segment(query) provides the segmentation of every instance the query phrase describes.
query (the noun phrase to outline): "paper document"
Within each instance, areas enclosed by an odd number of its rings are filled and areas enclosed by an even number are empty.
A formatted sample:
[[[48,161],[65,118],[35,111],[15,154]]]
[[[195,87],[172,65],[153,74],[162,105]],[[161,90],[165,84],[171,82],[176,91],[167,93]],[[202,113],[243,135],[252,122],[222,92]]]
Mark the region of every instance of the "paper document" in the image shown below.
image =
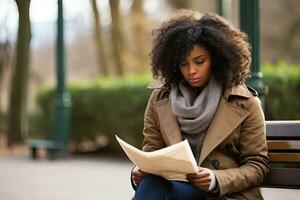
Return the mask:
[[[185,140],[179,143],[166,147],[162,149],[150,152],[145,152],[138,149],[129,144],[122,140],[117,136],[115,137],[129,158],[140,170],[157,175],[158,175],[170,180],[175,180],[186,181],[186,174],[193,173],[197,173],[198,169],[197,164],[187,140]]]

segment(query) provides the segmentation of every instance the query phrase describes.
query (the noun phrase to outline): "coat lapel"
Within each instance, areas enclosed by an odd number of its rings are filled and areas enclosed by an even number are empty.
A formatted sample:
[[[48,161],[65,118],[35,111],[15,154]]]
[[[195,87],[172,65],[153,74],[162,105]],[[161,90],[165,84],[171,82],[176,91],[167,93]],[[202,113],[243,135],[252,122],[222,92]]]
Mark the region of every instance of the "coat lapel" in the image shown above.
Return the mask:
[[[207,132],[203,144],[201,154],[199,161],[200,166],[205,159],[211,152],[216,147],[231,134],[234,129],[245,119],[248,114],[248,112],[227,102],[224,97],[221,97],[221,99],[219,103],[218,108]]]
[[[167,145],[170,145],[175,144],[182,141],[182,137],[181,133],[176,117],[173,115],[169,98],[167,98],[162,100],[155,103],[154,105],[155,105],[159,121],[159,122],[162,126],[161,125],[162,131],[162,135]]]

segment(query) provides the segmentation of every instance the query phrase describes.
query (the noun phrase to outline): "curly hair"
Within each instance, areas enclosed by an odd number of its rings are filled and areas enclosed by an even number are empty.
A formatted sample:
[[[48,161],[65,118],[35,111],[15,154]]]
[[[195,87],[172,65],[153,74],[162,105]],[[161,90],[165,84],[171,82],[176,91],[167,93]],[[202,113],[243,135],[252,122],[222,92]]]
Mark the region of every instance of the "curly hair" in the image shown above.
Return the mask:
[[[200,17],[194,12],[186,12],[175,16],[162,24],[159,28],[153,31],[154,40],[153,41],[153,46],[150,54],[153,77],[164,79],[165,84],[168,88],[172,84],[178,84],[183,77],[179,69],[180,64],[185,58],[188,52],[191,51],[194,45],[198,45],[206,48],[212,54],[212,61],[213,73],[226,87],[237,85],[244,83],[249,76],[251,61],[251,48],[246,34],[240,31],[221,17],[213,13],[207,13]]]

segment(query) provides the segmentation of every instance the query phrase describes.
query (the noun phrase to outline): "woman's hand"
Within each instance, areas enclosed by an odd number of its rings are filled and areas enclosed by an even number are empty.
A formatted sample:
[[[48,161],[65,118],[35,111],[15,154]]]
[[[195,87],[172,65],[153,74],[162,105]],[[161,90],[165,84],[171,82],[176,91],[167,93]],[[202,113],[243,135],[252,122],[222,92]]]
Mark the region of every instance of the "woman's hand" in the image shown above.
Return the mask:
[[[187,180],[200,189],[204,191],[210,191],[215,189],[216,187],[216,182],[215,177],[213,173],[210,169],[199,167],[198,168],[198,173],[188,174],[187,175]]]
[[[136,185],[138,185],[141,181],[148,173],[145,172],[140,170],[140,169],[137,168],[139,167],[135,167],[132,171],[131,175],[133,180]]]

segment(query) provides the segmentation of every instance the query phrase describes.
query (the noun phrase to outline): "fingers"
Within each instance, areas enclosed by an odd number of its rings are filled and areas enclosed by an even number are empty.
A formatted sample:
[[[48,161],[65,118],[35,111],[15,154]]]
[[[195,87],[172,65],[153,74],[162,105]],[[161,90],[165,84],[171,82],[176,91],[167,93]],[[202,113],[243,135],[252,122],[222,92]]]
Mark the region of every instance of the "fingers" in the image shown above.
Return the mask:
[[[139,184],[141,181],[148,173],[145,172],[138,169],[134,169],[132,172],[132,177],[133,181],[137,184]]]
[[[200,168],[198,172],[199,173],[187,174],[187,179],[196,179],[208,177],[210,176],[209,172],[204,169],[205,168]]]
[[[211,178],[209,172],[204,168],[200,168],[198,172],[199,173],[189,174],[187,176],[187,180],[189,180],[192,184],[201,189],[207,191],[209,188],[211,182]]]
[[[195,183],[200,183],[198,184],[203,183],[208,183],[206,182],[210,183],[211,179],[209,176],[208,177],[196,178],[192,178],[188,179],[189,181]]]
[[[210,181],[211,183],[210,177],[209,179],[203,180],[198,180],[200,179],[196,180],[198,179],[193,180],[189,180],[193,185],[205,191],[208,191],[210,186]]]
[[[133,171],[132,174],[133,176],[140,177],[144,177],[147,173],[140,170],[136,170],[138,171]]]
[[[200,176],[195,175],[197,176],[189,177],[188,179],[191,183],[199,185],[206,185],[210,186],[209,185],[211,181],[211,177],[208,175],[209,176],[205,175],[206,176],[198,175]]]

